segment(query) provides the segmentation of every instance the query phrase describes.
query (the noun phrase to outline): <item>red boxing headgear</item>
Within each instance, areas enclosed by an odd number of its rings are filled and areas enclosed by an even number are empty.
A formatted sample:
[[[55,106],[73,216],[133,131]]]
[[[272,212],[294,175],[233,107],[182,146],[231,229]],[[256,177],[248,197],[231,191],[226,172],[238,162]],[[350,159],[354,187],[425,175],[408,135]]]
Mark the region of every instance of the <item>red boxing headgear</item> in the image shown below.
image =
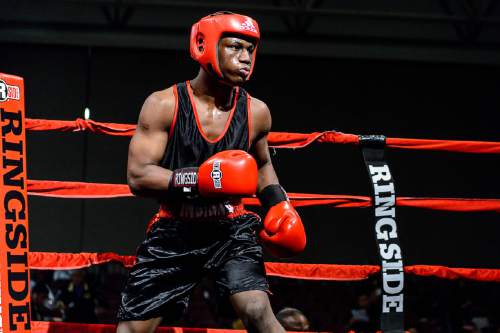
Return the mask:
[[[214,74],[223,80],[223,75],[220,68],[218,58],[218,47],[221,37],[225,34],[233,34],[245,36],[255,40],[256,45],[252,57],[252,62],[249,74],[247,80],[251,76],[254,67],[257,47],[260,37],[260,33],[258,25],[256,21],[250,17],[229,12],[218,12],[202,18],[192,26],[190,38],[190,53],[192,58],[199,63],[207,71]]]

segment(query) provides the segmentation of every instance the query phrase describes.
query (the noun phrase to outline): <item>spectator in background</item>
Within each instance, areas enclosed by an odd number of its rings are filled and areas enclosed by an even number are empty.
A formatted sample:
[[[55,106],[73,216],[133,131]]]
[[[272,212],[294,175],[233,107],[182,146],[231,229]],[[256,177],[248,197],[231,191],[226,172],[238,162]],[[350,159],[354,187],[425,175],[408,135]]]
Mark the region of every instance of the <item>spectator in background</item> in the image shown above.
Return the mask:
[[[306,316],[299,310],[295,308],[287,307],[279,311],[276,315],[276,317],[280,323],[286,331],[308,331],[310,327],[310,324]]]
[[[94,293],[86,279],[85,271],[81,270],[75,270],[71,272],[71,281],[65,290],[63,290],[60,296],[60,300],[64,303],[66,316],[65,321],[71,322],[88,323],[97,323],[97,317],[95,312],[96,298]]]
[[[360,294],[357,298],[356,306],[350,310],[351,316],[349,323],[348,328],[358,333],[368,332],[372,332],[376,330],[376,326],[371,309],[374,300],[366,294]]]
[[[470,322],[470,323],[463,324],[459,332],[460,333],[479,333],[481,332],[474,323]]]
[[[235,330],[245,330],[245,328],[243,322],[242,323],[241,319],[238,318],[234,320],[231,325],[231,328]]]
[[[38,321],[62,321],[63,314],[61,306],[57,306],[51,307],[50,305],[49,298],[50,290],[46,284],[42,283],[36,283],[31,291],[31,320]]]

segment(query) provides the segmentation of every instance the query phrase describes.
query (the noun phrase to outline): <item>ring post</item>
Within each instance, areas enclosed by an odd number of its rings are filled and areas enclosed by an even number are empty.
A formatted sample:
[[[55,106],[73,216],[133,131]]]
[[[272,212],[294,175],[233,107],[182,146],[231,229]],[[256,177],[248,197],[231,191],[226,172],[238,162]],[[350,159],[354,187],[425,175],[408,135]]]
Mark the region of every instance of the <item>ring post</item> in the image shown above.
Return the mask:
[[[29,246],[27,194],[26,158],[24,88],[23,78],[16,76],[0,73],[0,109],[1,137],[0,144],[2,156],[1,160],[0,195],[0,239],[0,308],[1,312],[0,333],[18,333],[31,332],[30,309],[30,281],[28,261]]]

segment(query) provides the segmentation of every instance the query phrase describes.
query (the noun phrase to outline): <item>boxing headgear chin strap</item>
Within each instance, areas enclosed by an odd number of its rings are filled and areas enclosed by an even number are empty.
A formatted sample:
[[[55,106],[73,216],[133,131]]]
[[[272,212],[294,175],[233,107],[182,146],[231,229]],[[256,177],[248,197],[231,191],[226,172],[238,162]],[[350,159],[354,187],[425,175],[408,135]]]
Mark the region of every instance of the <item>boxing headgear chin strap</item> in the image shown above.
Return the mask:
[[[214,74],[220,79],[224,78],[219,65],[218,56],[218,47],[221,37],[225,34],[232,34],[239,35],[253,39],[256,43],[252,58],[252,62],[249,74],[247,80],[251,76],[254,67],[257,47],[260,37],[260,33],[258,25],[256,21],[250,17],[229,12],[218,12],[202,18],[192,26],[190,38],[190,53],[192,58],[199,63],[208,72]]]

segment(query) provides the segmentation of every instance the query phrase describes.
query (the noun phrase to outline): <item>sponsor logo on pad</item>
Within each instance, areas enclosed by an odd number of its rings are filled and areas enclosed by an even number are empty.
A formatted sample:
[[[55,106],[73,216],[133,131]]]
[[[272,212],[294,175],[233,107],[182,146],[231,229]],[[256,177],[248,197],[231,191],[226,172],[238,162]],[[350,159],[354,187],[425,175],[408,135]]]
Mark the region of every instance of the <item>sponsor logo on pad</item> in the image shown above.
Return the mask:
[[[20,98],[20,88],[17,86],[10,85],[6,84],[3,80],[0,80],[0,102],[4,102],[10,99],[17,100],[21,99]]]

